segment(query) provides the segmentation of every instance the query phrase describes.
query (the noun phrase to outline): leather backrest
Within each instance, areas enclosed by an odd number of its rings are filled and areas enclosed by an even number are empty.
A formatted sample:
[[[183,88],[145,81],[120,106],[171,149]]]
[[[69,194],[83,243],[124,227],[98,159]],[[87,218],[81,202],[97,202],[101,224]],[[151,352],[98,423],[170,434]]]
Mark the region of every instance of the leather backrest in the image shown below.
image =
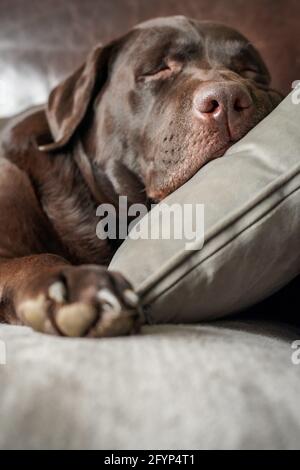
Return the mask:
[[[290,90],[292,81],[300,78],[300,51],[299,28],[300,4],[299,0],[200,0],[42,0],[1,0],[0,5],[0,117],[11,115],[31,105],[44,102],[50,90],[58,81],[81,63],[89,49],[97,42],[104,42],[127,31],[135,24],[151,17],[182,14],[196,18],[220,21],[237,28],[248,37],[260,51],[269,66],[273,79],[273,86],[286,94]]]

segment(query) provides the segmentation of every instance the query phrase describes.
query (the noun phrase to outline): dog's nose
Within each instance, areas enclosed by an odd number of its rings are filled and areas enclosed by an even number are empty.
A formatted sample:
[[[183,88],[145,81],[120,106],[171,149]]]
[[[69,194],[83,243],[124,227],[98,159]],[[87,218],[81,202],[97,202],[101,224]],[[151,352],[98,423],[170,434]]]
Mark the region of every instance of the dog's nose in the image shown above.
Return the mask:
[[[223,121],[227,119],[230,125],[234,125],[235,121],[236,121],[248,114],[253,107],[253,102],[251,96],[245,88],[235,83],[218,83],[203,86],[197,92],[194,98],[194,111],[197,117],[201,119],[211,119],[217,121]]]

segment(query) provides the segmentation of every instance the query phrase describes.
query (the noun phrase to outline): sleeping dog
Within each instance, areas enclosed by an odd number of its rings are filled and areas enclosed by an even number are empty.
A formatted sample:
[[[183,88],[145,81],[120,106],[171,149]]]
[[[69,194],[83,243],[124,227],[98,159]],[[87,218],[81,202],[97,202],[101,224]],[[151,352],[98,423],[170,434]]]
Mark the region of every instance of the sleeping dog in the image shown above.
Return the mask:
[[[0,321],[28,325],[39,331],[58,335],[96,337],[128,334],[137,331],[140,322],[138,300],[129,283],[118,273],[105,269],[117,247],[110,239],[100,241],[96,236],[96,207],[103,203],[118,204],[119,195],[127,196],[129,203],[145,203],[160,201],[187,181],[206,163],[223,155],[227,149],[267,115],[280,102],[281,96],[270,88],[270,75],[258,52],[241,34],[224,25],[197,21],[183,17],[170,17],[151,20],[137,26],[126,35],[104,46],[98,46],[89,54],[84,64],[51,92],[46,107],[32,109],[12,119],[2,132],[0,162]]]

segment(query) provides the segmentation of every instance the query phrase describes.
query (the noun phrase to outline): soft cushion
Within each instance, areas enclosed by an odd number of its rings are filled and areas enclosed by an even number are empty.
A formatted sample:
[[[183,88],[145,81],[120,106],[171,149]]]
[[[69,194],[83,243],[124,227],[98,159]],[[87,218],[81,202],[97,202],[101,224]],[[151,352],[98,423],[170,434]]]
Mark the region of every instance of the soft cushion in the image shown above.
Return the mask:
[[[190,181],[163,201],[169,204],[204,204],[205,218],[203,249],[185,250],[186,240],[126,239],[111,262],[110,269],[119,270],[132,282],[136,290],[140,293],[148,321],[157,322],[190,322],[219,317],[243,309],[265,298],[286,284],[300,272],[300,253],[299,246],[300,224],[300,107],[291,94],[266,118],[228,151],[225,156],[210,163],[200,170]],[[139,231],[147,231],[148,214],[140,223]],[[157,206],[153,211],[155,223],[159,223]],[[168,229],[169,218],[163,218],[164,230]],[[185,217],[185,224],[191,222]]]
[[[60,338],[36,333],[25,327],[0,325],[0,340],[6,343],[7,363],[0,366],[0,449],[248,449],[291,449],[300,447],[300,402],[299,397],[300,381],[299,366],[292,364],[292,342],[299,338],[299,330],[280,323],[224,320],[208,324],[194,325],[157,325],[143,327],[142,335],[97,340]]]

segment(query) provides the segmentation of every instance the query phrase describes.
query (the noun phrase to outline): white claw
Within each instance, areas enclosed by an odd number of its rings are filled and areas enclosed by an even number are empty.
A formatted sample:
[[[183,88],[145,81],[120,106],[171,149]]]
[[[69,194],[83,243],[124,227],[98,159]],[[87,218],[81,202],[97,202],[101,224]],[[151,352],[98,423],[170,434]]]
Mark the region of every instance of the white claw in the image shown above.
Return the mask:
[[[102,288],[97,294],[97,297],[99,301],[109,305],[116,313],[120,313],[122,309],[122,307],[116,296],[112,294],[110,290],[106,288]]]
[[[129,305],[133,307],[136,307],[138,304],[139,300],[138,296],[134,291],[130,289],[126,289],[123,293],[124,298]]]
[[[48,294],[50,298],[51,299],[56,302],[58,303],[62,303],[65,301],[66,297],[66,289],[63,283],[59,281],[55,282],[49,287]]]

